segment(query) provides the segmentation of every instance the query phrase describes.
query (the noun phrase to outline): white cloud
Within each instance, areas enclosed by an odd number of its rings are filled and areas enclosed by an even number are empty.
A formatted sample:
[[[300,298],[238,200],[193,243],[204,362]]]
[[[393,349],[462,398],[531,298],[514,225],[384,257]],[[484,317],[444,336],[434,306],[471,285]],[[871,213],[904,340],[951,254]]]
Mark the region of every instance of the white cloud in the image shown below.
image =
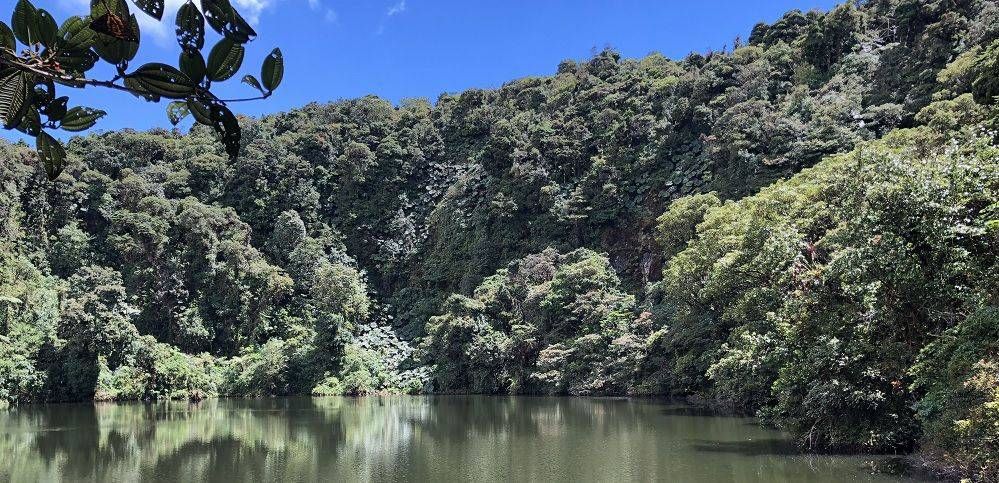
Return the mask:
[[[274,2],[274,0],[234,0],[235,6],[248,22],[256,26],[259,22],[261,12],[271,6]]]
[[[390,7],[387,12],[387,16],[393,16],[402,13],[406,10],[406,0],[400,0],[398,3]]]
[[[323,11],[323,17],[326,22],[334,24],[338,22],[339,18],[339,14],[335,9],[328,7],[324,9],[324,6],[322,0],[307,0],[310,9],[317,12]]]
[[[385,31],[388,18],[398,15],[406,11],[407,6],[406,1],[408,0],[399,0],[397,4],[392,5],[387,11],[385,16],[381,22],[378,26],[374,33],[376,35],[382,35]]]
[[[151,36],[154,42],[161,47],[165,47],[171,45],[175,38],[174,22],[173,21],[175,13],[186,0],[165,0],[165,7],[162,21],[158,21],[142,12],[135,12],[136,17],[142,34]]]

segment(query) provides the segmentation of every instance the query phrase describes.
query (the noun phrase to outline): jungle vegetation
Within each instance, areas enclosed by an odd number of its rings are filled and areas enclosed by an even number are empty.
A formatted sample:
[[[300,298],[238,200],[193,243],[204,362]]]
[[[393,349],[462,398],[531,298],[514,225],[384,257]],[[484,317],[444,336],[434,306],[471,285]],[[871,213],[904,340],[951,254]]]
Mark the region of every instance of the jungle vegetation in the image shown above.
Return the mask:
[[[554,75],[393,105],[377,96],[312,105],[258,119],[242,118],[238,158],[230,157],[210,129],[101,132],[69,140],[65,169],[50,182],[39,156],[24,144],[0,144],[0,400],[13,404],[43,401],[199,399],[218,396],[325,395],[388,392],[679,396],[758,417],[791,432],[808,450],[919,452],[931,465],[947,474],[999,480],[999,124],[999,3],[993,0],[873,0],[845,3],[827,12],[791,12],[723,51],[627,59],[608,49],[583,62],[564,61]]]

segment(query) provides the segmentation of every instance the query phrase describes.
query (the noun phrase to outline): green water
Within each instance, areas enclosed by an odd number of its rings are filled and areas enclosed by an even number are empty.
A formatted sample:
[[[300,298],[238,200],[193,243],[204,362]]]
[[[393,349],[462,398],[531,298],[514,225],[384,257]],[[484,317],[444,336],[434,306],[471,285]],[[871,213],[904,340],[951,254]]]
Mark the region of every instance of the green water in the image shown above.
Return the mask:
[[[802,455],[794,454],[782,434],[759,427],[752,419],[709,415],[684,406],[645,400],[560,398],[443,396],[429,397],[308,398],[210,401],[197,404],[75,404],[21,407],[0,414],[0,481],[220,481],[587,481],[701,481],[705,482],[866,481],[906,481],[874,470],[884,458]]]

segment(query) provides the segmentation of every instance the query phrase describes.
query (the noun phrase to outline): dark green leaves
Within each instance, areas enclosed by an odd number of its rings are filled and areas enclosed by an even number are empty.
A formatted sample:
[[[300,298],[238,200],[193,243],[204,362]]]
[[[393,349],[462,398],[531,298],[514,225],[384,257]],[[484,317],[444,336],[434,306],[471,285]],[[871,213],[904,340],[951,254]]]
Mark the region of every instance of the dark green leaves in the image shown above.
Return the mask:
[[[183,119],[190,114],[188,103],[184,101],[172,101],[167,107],[167,115],[172,125],[176,126]]]
[[[113,38],[119,40],[129,42],[137,42],[139,39],[138,34],[138,30],[130,27],[127,23],[126,18],[113,13],[106,13],[91,22],[90,28],[96,32]]]
[[[192,98],[187,101],[189,110],[197,122],[207,126],[211,126],[213,125],[211,109],[208,105],[197,99]]]
[[[80,50],[89,49],[94,43],[97,35],[98,34],[89,28],[89,21],[83,17],[73,16],[66,20],[59,29],[57,36],[61,39],[62,43],[61,50],[71,49],[72,50]]]
[[[144,65],[128,76],[146,91],[152,94],[168,98],[177,99],[185,98],[193,94],[196,86],[190,78],[178,69],[162,63],[150,63]]]
[[[34,93],[32,97],[32,104],[38,107],[53,101],[55,92],[54,83],[46,79],[42,79],[41,81],[31,86]]]
[[[213,81],[223,81],[232,77],[238,70],[242,63],[245,51],[244,47],[228,38],[223,38],[219,43],[214,46],[209,55],[207,66],[207,74],[209,79]]]
[[[283,54],[279,48],[275,48],[265,60],[262,67],[261,78],[263,82],[263,86],[269,91],[275,90],[280,84],[283,78],[284,72]]]
[[[19,0],[12,15],[12,32],[16,38],[26,45],[43,45],[51,48],[56,38],[57,27],[54,19],[48,12],[42,9],[37,9],[27,0]]]
[[[35,23],[35,30],[34,35],[37,35],[37,42],[49,48],[53,47],[57,37],[58,27],[53,17],[45,9],[39,9],[36,14]]]
[[[51,180],[56,179],[65,167],[66,153],[61,143],[43,130],[36,135],[36,147],[39,158],[43,163],[48,177]]]
[[[5,128],[9,129],[18,125],[30,105],[33,88],[33,82],[28,74],[14,69],[8,69],[0,72],[0,118]]]
[[[117,65],[123,62],[132,60],[135,56],[138,50],[139,43],[138,38],[134,41],[120,39],[115,37],[103,34],[98,34],[94,49],[102,59],[109,63]],[[138,25],[135,15],[129,16],[129,23],[134,31],[138,33]]]
[[[246,84],[254,88],[259,91],[263,94],[266,94],[260,83],[254,76],[250,75],[245,75],[242,79],[242,83]]]
[[[91,21],[90,28],[97,32],[97,37],[93,48],[102,59],[111,64],[120,65],[134,58],[138,50],[140,37],[138,22],[134,15],[129,14],[127,5],[124,0],[92,0],[91,7]]]
[[[238,156],[240,146],[241,134],[241,129],[237,119],[233,113],[225,106],[218,104],[212,104],[212,115],[213,127],[225,146],[225,150],[231,160],[235,160]]]
[[[202,5],[205,17],[208,23],[215,31],[237,43],[243,44],[253,39],[257,34],[242,17],[232,7],[228,0],[202,0]]]
[[[0,48],[7,49],[13,51],[16,47],[16,43],[14,33],[6,23],[0,21]]]
[[[181,6],[176,17],[176,33],[178,42],[182,49],[186,51],[199,50],[204,47],[205,21],[204,17],[198,9],[193,3],[189,2]]]
[[[50,121],[58,122],[62,120],[67,113],[67,104],[70,99],[66,95],[52,100],[41,107],[40,114],[46,115]]]
[[[106,112],[98,109],[83,107],[75,107],[68,110],[62,120],[60,127],[64,130],[72,132],[79,132],[93,127],[99,119],[106,115]]]
[[[125,86],[136,96],[150,102],[158,102],[161,100],[161,96],[154,94],[146,89],[136,78],[130,77],[125,77],[124,82]]]
[[[13,128],[23,133],[34,136],[41,132],[41,121],[38,109],[33,106],[28,106],[23,116],[15,127]]]
[[[56,34],[59,46],[55,54],[55,59],[64,71],[70,73],[81,74],[92,68],[99,57],[90,49],[94,46],[98,34],[89,28],[90,20],[76,15],[65,20]]]
[[[223,34],[225,29],[230,21],[230,14],[232,7],[227,0],[203,0],[201,2],[205,17],[210,26],[219,33]]]
[[[205,77],[207,67],[203,58],[200,52],[196,50],[184,52],[180,55],[179,63],[180,69],[191,81],[198,85]]]
[[[65,71],[81,74],[91,69],[96,64],[98,57],[96,53],[88,49],[75,50],[67,49],[57,52],[55,59]]]
[[[985,105],[991,105],[999,103],[999,43],[993,42],[989,47],[977,55],[972,72],[971,92],[976,102]]]
[[[163,15],[165,6],[164,4],[164,0],[133,0],[133,3],[141,10],[157,20],[161,20]]]
[[[197,122],[212,127],[218,135],[223,144],[230,159],[235,159],[238,155],[240,146],[241,130],[237,119],[227,107],[219,103],[210,103],[199,99],[191,98],[188,102],[188,108]]]
[[[225,102],[209,91],[212,83],[232,79],[241,67],[245,56],[244,44],[256,37],[256,32],[232,6],[231,0],[184,0],[176,12],[176,36],[182,50],[177,67],[157,62],[145,64],[134,71],[130,64],[137,54],[141,35],[137,18],[129,9],[136,7],[158,21],[166,15],[167,0],[90,0],[90,15],[68,17],[60,26],[46,10],[38,8],[29,0],[12,0],[13,10],[10,25],[0,22],[0,119],[5,129],[15,129],[37,138],[39,154],[45,161],[47,171],[52,178],[61,170],[65,154],[62,146],[43,130],[60,129],[77,133],[91,128],[106,114],[103,110],[81,107],[68,108],[69,97],[56,94],[56,87],[84,88],[90,86],[125,88],[138,97],[155,102],[165,99],[177,99],[167,107],[168,118],[175,125],[188,115],[193,115],[197,121],[213,128],[224,143],[228,154],[233,158],[238,153],[241,133],[239,123]],[[267,98],[282,80],[283,66],[280,51],[275,49],[265,61],[260,76],[246,75],[242,80]],[[92,79],[88,72],[101,60],[111,65],[117,74],[109,80]],[[224,37],[204,57],[206,23]]]
[[[27,45],[33,45],[32,32],[36,29],[35,22],[37,14],[37,9],[27,0],[19,0],[15,7],[11,20],[13,32],[16,38],[23,43]]]
[[[245,43],[254,39],[257,35],[255,31],[243,17],[233,8],[232,13],[233,19],[231,31],[227,36],[240,43]]]

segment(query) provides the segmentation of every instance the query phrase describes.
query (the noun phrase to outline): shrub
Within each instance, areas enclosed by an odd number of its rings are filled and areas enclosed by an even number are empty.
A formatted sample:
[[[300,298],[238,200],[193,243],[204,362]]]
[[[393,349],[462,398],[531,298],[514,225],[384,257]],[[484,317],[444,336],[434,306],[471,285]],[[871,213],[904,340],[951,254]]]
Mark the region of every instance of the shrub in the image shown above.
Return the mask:
[[[981,308],[942,334],[920,352],[918,360],[912,369],[914,391],[924,394],[917,404],[918,415],[924,426],[923,451],[939,467],[959,475],[972,475],[983,481],[999,479],[999,381],[999,307],[992,306]]]
[[[126,363],[113,369],[109,368],[106,359],[101,357],[99,361],[100,372],[94,400],[113,401],[136,400],[152,401],[161,400],[190,400],[194,401],[217,396],[219,381],[214,359],[206,354],[200,356],[184,354],[175,347],[157,342],[151,336],[145,336],[134,342],[135,352]]]

